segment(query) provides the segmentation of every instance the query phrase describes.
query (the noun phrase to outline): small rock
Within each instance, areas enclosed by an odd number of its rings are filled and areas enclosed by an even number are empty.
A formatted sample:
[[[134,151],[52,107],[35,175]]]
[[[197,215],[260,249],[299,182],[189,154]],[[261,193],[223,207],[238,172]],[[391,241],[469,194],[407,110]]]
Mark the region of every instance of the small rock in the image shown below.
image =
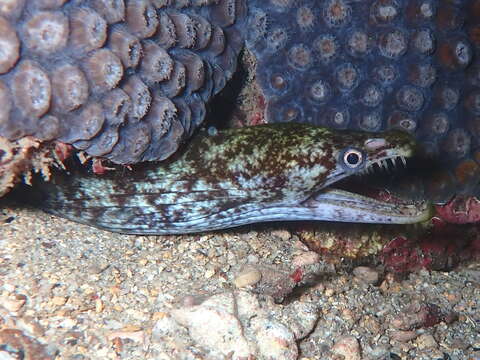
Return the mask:
[[[198,345],[212,352],[226,356],[231,353],[235,357],[247,357],[251,355],[250,348],[247,341],[243,335],[243,331],[234,311],[235,305],[235,301],[233,295],[229,294],[222,294],[213,296],[199,305],[176,309],[171,312],[173,319],[179,324],[187,328],[190,335]],[[217,329],[213,333],[211,329]]]
[[[370,350],[369,355],[373,357],[375,359],[379,359],[383,358],[383,359],[387,358],[387,354],[389,353],[389,347],[386,345],[379,345]]]
[[[0,298],[0,306],[3,306],[7,311],[12,312],[18,312],[24,305],[27,299],[25,295],[23,295],[17,294],[17,295]]]
[[[15,329],[5,329],[0,332],[0,350],[0,359],[19,359],[18,355],[21,354],[21,358],[25,360],[52,360],[56,357],[54,353],[55,349],[49,349],[49,347],[42,344],[35,339],[25,335],[23,332]]]
[[[373,285],[378,283],[379,279],[379,275],[377,271],[369,267],[361,266],[357,266],[353,271],[354,276],[359,280],[367,284]]]
[[[95,311],[98,313],[102,312],[104,308],[104,304],[102,300],[100,299],[96,299],[95,302]]]
[[[338,338],[332,348],[332,352],[337,355],[341,355],[344,356],[344,360],[361,360],[361,354],[360,345],[357,339],[353,336],[344,336],[339,338]]]
[[[52,298],[52,304],[56,305],[57,306],[61,306],[65,304],[69,298],[60,296],[56,296]]]
[[[272,312],[273,301],[261,305],[256,296],[244,291],[234,291],[211,296],[198,305],[177,308],[170,311],[156,323],[154,333],[155,341],[165,344],[171,336],[177,338],[179,333],[185,333],[181,341],[202,350],[204,358],[223,358],[227,357],[235,359],[256,357],[260,358],[294,360],[298,357],[297,339],[289,327],[269,315],[268,308]]]
[[[294,248],[294,249],[302,251],[307,252],[309,251],[309,247],[302,242],[303,241],[297,240],[295,241],[294,242],[292,247]]]
[[[254,328],[257,328],[256,337],[256,341],[263,359],[273,359],[296,360],[298,356],[298,350],[295,345],[296,341],[291,331],[281,323],[264,319],[259,319],[260,321],[254,321]]]
[[[114,339],[128,339],[133,341],[139,343],[143,344],[145,341],[145,332],[143,331],[113,331],[108,334],[108,339],[111,341],[119,341]]]
[[[419,349],[424,350],[422,349],[427,349],[436,348],[438,345],[435,339],[431,334],[426,333],[421,335],[416,339],[416,344]]]
[[[302,339],[308,336],[313,331],[318,323],[320,315],[320,308],[316,302],[309,302],[299,301],[293,303],[288,306],[283,308],[279,321],[284,324],[288,324],[289,329],[292,331],[296,339]]]
[[[208,279],[214,276],[215,274],[215,269],[211,268],[210,268],[206,270],[204,274],[205,278]]]
[[[290,232],[286,230],[275,230],[271,232],[272,235],[279,238],[283,241],[286,241],[290,240],[292,236]]]
[[[238,288],[242,288],[244,287],[253,285],[257,283],[261,280],[262,276],[261,272],[257,269],[253,267],[249,266],[243,269],[235,278],[233,282],[234,282],[234,285]]]
[[[334,289],[329,287],[325,289],[324,294],[327,298],[332,297],[335,295],[335,291]]]
[[[296,267],[298,267],[310,265],[317,263],[320,261],[320,256],[318,253],[311,251],[307,251],[309,252],[304,252],[303,254],[295,256],[292,262],[292,264]]]
[[[395,330],[390,333],[390,338],[393,340],[404,343],[412,340],[417,337],[417,333],[414,331]]]

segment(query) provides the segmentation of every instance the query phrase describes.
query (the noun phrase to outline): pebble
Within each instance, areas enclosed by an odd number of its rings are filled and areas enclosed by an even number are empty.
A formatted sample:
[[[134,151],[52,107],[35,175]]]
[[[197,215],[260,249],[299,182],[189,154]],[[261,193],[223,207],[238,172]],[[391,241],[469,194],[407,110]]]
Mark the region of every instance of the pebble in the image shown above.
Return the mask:
[[[54,296],[52,299],[52,304],[57,306],[61,306],[65,304],[67,302],[68,298],[66,297],[58,296]]]
[[[3,306],[7,311],[14,312],[18,312],[25,304],[27,299],[25,295],[16,295],[0,297],[0,306]]]
[[[111,342],[118,338],[119,339],[128,339],[138,343],[144,343],[146,335],[144,331],[113,331],[108,334],[108,338]]]
[[[422,334],[417,337],[416,342],[417,347],[421,350],[426,349],[436,348],[438,345],[435,339],[432,334],[424,333],[426,334]]]
[[[412,340],[417,337],[417,333],[414,331],[395,330],[391,332],[390,333],[390,338],[395,341],[402,342],[407,342]]]
[[[273,304],[260,304],[258,298],[254,295],[244,291],[237,291],[213,295],[198,305],[177,308],[165,312],[169,315],[161,317],[154,329],[154,339],[159,343],[168,343],[168,337],[171,333],[176,337],[187,328],[189,336],[183,340],[189,342],[188,338],[192,339],[198,348],[205,349],[205,358],[221,358],[229,356],[234,359],[257,357],[261,358],[293,360],[298,357],[298,350],[294,334],[287,326],[267,314]]]
[[[335,295],[335,291],[334,289],[329,287],[325,289],[324,294],[327,298],[333,297]]]
[[[102,312],[104,309],[104,304],[102,300],[100,299],[96,299],[95,302],[95,311],[98,313]]]
[[[334,354],[343,356],[345,360],[361,360],[361,352],[360,345],[357,339],[353,336],[344,336],[337,339],[333,347],[332,346],[332,351]]]
[[[312,251],[308,251],[294,257],[292,261],[292,264],[296,267],[311,265],[318,263],[320,260],[320,255],[317,253]]]
[[[253,267],[249,266],[241,270],[239,274],[235,277],[234,281],[234,285],[238,288],[241,288],[254,285],[260,281],[262,277],[262,273],[257,269]]]
[[[206,270],[204,274],[205,278],[208,279],[214,276],[215,274],[215,269],[211,268],[210,268]]]
[[[354,267],[353,273],[356,279],[357,279],[367,284],[374,285],[378,283],[379,279],[379,274],[376,270],[369,267],[363,266],[359,266],[355,268]]]
[[[262,358],[269,359],[273,359],[296,360],[298,356],[298,351],[295,338],[289,328],[279,322],[275,322],[265,319],[253,319],[253,326],[257,327],[256,338],[257,345],[259,348],[259,352],[262,356]]]
[[[278,229],[280,230],[275,230],[271,232],[272,235],[279,238],[281,240],[286,242],[292,238],[292,234],[288,231],[286,230],[282,230]]]

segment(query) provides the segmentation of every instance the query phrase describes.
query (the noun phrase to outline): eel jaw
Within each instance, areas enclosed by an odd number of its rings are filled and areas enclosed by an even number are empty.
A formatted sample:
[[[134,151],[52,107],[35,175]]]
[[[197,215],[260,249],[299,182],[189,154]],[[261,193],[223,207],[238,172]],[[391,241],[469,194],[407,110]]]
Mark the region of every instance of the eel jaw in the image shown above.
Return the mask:
[[[433,205],[427,201],[409,202],[400,199],[396,199],[392,201],[384,201],[343,190],[332,188],[326,188],[301,204],[307,212],[311,212],[312,219],[328,221],[368,223],[410,224],[429,220],[433,215]]]

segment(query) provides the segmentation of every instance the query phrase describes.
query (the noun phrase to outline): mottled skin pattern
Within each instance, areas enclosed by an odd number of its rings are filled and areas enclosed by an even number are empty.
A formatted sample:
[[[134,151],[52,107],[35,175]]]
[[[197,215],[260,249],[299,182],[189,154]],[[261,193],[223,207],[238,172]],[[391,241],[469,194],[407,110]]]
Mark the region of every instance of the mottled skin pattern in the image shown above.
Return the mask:
[[[215,135],[199,134],[186,149],[166,164],[122,174],[116,172],[106,177],[75,174],[56,179],[54,183],[45,183],[42,190],[45,196],[40,203],[47,211],[77,221],[112,231],[135,234],[165,234],[197,232],[231,227],[256,222],[290,220],[330,220],[362,222],[407,223],[425,220],[429,215],[429,207],[424,203],[389,204],[375,201],[331,188],[332,184],[352,175],[362,173],[373,166],[412,155],[414,145],[409,136],[395,131],[373,139],[369,133],[335,131],[301,124],[276,124],[222,131]]]

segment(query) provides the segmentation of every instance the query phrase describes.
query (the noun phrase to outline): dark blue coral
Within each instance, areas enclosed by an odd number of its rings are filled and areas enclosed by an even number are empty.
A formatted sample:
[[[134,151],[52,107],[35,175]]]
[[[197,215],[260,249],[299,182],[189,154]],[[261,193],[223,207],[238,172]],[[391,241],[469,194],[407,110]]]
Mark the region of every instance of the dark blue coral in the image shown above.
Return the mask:
[[[480,1],[382,0],[359,1],[339,0],[316,1],[312,0],[250,0],[249,26],[257,30],[249,32],[246,43],[258,59],[257,78],[267,101],[266,119],[271,122],[299,121],[330,127],[378,131],[397,128],[414,134],[423,146],[424,153],[443,164],[438,174],[427,186],[426,191],[440,199],[448,198],[452,192],[478,192],[477,186],[480,175],[479,157],[480,105]]]

